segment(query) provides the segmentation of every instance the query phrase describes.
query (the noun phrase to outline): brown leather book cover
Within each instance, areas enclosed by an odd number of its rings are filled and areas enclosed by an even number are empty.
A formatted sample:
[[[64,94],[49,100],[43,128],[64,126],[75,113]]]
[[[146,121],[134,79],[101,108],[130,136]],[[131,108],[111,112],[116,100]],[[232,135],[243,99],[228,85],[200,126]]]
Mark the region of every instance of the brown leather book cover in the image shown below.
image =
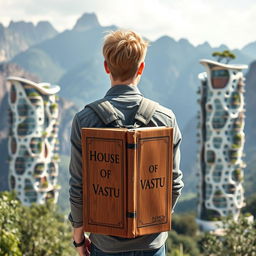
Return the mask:
[[[171,214],[172,171],[173,161],[173,129],[169,127],[158,127],[154,128],[121,129],[97,128],[82,128],[83,177],[84,223],[84,231],[131,238],[142,235],[170,230]]]

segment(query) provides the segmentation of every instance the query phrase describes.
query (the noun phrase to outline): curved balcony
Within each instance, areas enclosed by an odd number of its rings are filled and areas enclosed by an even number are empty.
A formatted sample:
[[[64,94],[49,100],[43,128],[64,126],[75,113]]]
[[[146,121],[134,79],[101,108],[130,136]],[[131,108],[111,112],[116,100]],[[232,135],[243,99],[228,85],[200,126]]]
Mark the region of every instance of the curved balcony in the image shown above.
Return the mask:
[[[235,163],[238,159],[238,151],[236,150],[229,150],[229,160],[231,163]]]
[[[239,134],[235,134],[233,138],[233,143],[232,148],[240,148],[242,144],[242,135],[238,133]]]
[[[243,118],[239,118],[241,117],[237,118],[234,120],[233,127],[235,130],[239,130],[242,129],[243,125]]]
[[[231,94],[230,101],[231,108],[239,108],[241,104],[241,98],[239,93],[238,92],[234,92]]]
[[[58,110],[58,104],[56,103],[52,103],[49,108],[50,109],[50,113],[53,115],[57,114]]]
[[[232,172],[232,179],[237,182],[242,182],[243,180],[243,173],[241,169],[238,168],[236,169]]]

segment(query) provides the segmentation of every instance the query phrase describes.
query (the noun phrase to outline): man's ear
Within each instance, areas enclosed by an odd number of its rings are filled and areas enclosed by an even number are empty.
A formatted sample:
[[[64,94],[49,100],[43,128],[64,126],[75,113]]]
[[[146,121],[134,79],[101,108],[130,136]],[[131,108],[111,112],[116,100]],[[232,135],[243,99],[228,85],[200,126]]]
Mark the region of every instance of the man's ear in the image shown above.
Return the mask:
[[[110,74],[110,71],[107,64],[106,60],[105,59],[104,64],[105,72],[108,74]]]
[[[140,63],[137,73],[137,75],[142,75],[143,71],[145,67],[145,62],[144,61]]]

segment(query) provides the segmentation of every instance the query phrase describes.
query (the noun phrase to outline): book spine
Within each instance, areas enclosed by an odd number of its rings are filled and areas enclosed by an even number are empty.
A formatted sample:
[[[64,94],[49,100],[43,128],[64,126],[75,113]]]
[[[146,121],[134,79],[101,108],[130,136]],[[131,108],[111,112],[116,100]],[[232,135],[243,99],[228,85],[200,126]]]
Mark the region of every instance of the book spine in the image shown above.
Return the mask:
[[[136,209],[136,184],[137,170],[136,172],[137,164],[137,144],[136,131],[128,131],[127,134],[127,145],[126,143],[127,151],[127,184],[127,192],[128,198],[127,203],[128,201],[127,208],[127,222],[128,226],[127,233],[127,237],[132,238],[136,236],[136,214],[137,216]]]

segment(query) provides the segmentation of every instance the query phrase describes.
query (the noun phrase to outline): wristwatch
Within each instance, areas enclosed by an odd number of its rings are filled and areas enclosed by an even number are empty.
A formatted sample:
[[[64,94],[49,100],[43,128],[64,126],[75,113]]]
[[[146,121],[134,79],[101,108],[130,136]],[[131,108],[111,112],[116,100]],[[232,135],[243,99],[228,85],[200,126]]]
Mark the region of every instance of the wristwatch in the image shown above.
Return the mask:
[[[78,247],[80,247],[84,245],[86,240],[85,241],[85,236],[84,236],[82,241],[80,243],[76,243],[74,239],[73,241],[73,245],[77,248]]]

